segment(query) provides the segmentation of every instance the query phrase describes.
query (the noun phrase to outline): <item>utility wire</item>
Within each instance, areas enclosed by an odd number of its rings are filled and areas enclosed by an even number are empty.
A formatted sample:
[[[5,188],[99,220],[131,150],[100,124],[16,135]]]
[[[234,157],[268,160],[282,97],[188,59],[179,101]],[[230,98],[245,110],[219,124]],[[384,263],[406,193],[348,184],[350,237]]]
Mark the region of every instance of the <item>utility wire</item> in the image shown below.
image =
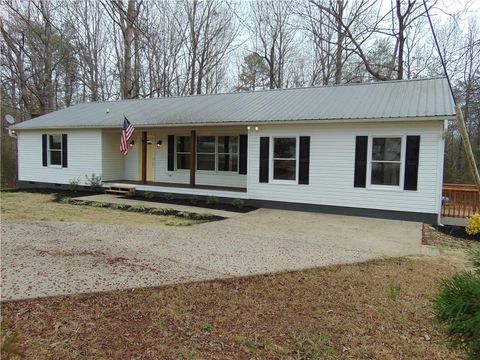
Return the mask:
[[[455,105],[456,105],[456,102],[453,89],[451,83],[450,78],[449,78],[446,66],[436,35],[433,25],[426,2],[426,0],[423,0],[423,3],[429,23],[433,37],[440,59],[444,72],[445,76],[446,76],[450,91]]]

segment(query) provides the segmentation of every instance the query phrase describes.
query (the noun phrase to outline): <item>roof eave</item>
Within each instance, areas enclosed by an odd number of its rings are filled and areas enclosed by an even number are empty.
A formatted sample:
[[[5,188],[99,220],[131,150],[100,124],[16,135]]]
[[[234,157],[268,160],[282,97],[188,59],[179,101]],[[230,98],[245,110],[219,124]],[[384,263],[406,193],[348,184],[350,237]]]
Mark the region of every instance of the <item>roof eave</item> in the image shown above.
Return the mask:
[[[220,121],[214,122],[200,122],[153,124],[136,124],[136,128],[161,128],[204,126],[245,126],[255,124],[308,124],[331,123],[344,123],[367,122],[381,122],[424,121],[435,121],[450,120],[455,118],[455,114],[446,115],[423,116],[380,118],[351,118],[329,119],[310,119],[288,120],[233,121],[227,122]],[[51,126],[19,127],[14,125],[8,128],[16,131],[27,130],[71,129],[117,129],[121,128],[121,125],[117,126],[107,125],[88,125],[71,127],[61,126]]]

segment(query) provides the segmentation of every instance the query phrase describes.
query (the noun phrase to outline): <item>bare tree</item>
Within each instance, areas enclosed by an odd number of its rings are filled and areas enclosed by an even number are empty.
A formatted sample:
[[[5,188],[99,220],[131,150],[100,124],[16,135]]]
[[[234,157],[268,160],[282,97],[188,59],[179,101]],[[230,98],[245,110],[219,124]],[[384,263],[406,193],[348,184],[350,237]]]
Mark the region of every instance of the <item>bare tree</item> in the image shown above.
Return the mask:
[[[284,73],[286,60],[289,54],[294,36],[294,28],[291,22],[293,17],[293,11],[287,0],[266,0],[262,1],[256,0],[252,0],[250,5],[252,14],[254,36],[256,45],[255,50],[262,55],[269,67],[269,84],[270,88],[282,88],[284,85]]]

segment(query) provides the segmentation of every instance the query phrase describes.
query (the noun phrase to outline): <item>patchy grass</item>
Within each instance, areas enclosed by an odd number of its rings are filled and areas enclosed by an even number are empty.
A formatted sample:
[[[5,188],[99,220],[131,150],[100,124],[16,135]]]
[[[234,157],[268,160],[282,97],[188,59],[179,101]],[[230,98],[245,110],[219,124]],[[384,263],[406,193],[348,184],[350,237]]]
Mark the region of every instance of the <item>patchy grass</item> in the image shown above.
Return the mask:
[[[132,212],[126,212],[119,209],[96,207],[55,202],[55,195],[51,194],[20,192],[0,192],[2,220],[9,220],[16,221],[20,220],[41,221],[69,221],[93,223],[114,224],[120,224],[128,226],[156,226],[167,225],[182,226],[196,224],[202,221],[200,221],[179,217],[143,214]]]
[[[435,323],[432,312],[432,301],[436,294],[439,280],[453,274],[457,268],[439,258],[396,259],[237,279],[186,284],[156,288],[13,302],[2,303],[3,327],[3,340],[16,336],[14,344],[9,345],[29,358],[64,359],[97,358],[209,358],[214,359],[237,358],[346,359],[464,359],[463,354],[448,349],[443,329]],[[391,283],[400,289],[393,297]]]

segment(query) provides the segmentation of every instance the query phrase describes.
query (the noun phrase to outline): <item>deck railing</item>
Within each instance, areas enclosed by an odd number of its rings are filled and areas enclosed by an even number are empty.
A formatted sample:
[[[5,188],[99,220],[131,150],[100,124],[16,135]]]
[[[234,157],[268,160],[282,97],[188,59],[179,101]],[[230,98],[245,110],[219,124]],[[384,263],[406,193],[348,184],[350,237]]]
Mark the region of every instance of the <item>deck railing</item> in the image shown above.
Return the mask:
[[[480,213],[480,195],[475,185],[459,184],[443,184],[442,203],[442,211],[441,215],[444,217],[465,218],[470,216],[476,213]]]

